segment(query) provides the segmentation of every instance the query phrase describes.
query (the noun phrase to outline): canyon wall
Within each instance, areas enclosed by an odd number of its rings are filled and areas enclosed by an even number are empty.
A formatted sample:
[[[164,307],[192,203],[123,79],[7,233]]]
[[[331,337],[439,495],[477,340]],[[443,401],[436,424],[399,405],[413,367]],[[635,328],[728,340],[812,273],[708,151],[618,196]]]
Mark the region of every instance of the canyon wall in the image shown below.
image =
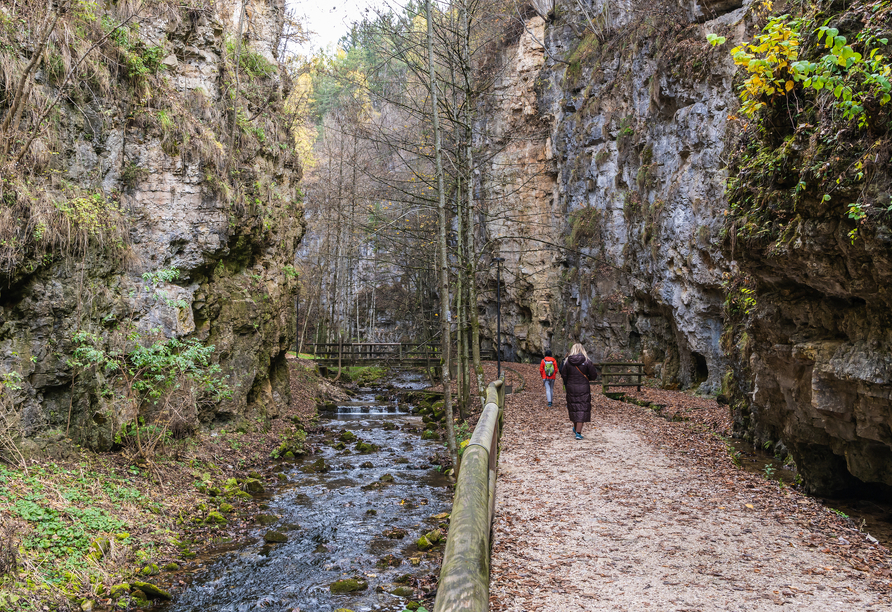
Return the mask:
[[[214,348],[212,360],[220,363],[233,397],[221,402],[202,397],[188,414],[174,414],[181,428],[192,429],[201,423],[226,422],[246,414],[273,416],[290,395],[285,353],[294,341],[293,301],[297,283],[292,259],[304,230],[298,182],[302,176],[287,126],[286,101],[290,85],[280,64],[279,47],[285,9],[283,0],[250,0],[241,16],[241,2],[219,2],[192,9],[165,2],[146,3],[137,15],[128,4],[99,3],[96,14],[63,14],[84,31],[127,22],[110,36],[94,35],[105,59],[88,56],[73,88],[48,71],[57,52],[64,62],[79,50],[64,47],[61,23],[35,77],[37,94],[49,97],[68,86],[53,125],[24,158],[35,165],[4,195],[9,209],[18,206],[19,226],[4,226],[25,248],[5,251],[0,286],[0,370],[6,382],[5,432],[24,436],[23,448],[30,451],[64,435],[99,450],[111,447],[120,428],[137,417],[133,402],[121,401],[122,384],[115,373],[73,365],[77,334],[89,334],[100,351],[131,351],[135,342],[195,339]],[[14,62],[26,61],[29,47],[11,39],[7,48],[18,49]],[[25,191],[24,184],[36,185],[46,196],[46,207]],[[240,106],[233,118],[232,99]]]
[[[887,220],[878,213],[868,218],[854,242],[842,202],[858,198],[858,189],[888,199],[884,148],[873,160],[872,188],[850,187],[826,205],[808,177],[795,175],[816,163],[814,139],[829,133],[865,140],[846,125],[820,126],[820,118],[800,119],[796,138],[741,120],[731,47],[751,38],[765,22],[747,2],[605,2],[594,1],[585,16],[574,2],[539,2],[502,51],[506,68],[488,105],[481,146],[492,162],[481,169],[480,189],[488,206],[485,229],[503,263],[503,353],[515,359],[537,359],[547,347],[562,355],[577,340],[598,358],[639,358],[666,387],[724,394],[731,402],[736,434],[793,458],[810,491],[832,495],[866,483],[875,493],[892,484],[892,390],[888,285],[890,244]],[[757,213],[727,199],[726,180],[737,179],[754,193],[767,184],[796,210],[778,222],[765,220],[765,211],[785,208],[775,200]],[[495,339],[495,266],[487,269],[481,308],[486,314],[484,336]],[[820,18],[850,24],[867,23],[868,11],[857,3],[853,8],[831,7]],[[846,147],[837,165],[852,167],[866,147]],[[711,47],[705,39],[710,32],[728,38],[727,44]],[[797,179],[811,186],[792,204]],[[764,233],[744,232],[758,215]],[[791,177],[780,177],[777,167],[792,168]]]

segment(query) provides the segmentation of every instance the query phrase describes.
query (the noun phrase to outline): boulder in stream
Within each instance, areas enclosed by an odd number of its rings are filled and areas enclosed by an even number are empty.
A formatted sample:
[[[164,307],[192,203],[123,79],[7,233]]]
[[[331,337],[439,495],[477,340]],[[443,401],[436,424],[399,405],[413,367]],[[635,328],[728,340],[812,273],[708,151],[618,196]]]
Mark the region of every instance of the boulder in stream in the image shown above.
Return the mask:
[[[338,439],[342,442],[350,443],[356,440],[356,435],[351,431],[347,430],[347,431],[342,432]]]
[[[419,550],[424,551],[428,550],[433,547],[433,545],[424,534],[416,540],[416,544]]]
[[[368,583],[364,580],[360,578],[350,578],[336,581],[330,585],[330,592],[334,594],[339,594],[348,593],[366,590],[368,587]]]
[[[374,468],[374,464],[369,461],[365,461],[367,462],[363,462],[360,466],[360,468],[365,469],[370,469]]]
[[[330,468],[325,462],[323,458],[319,458],[314,462],[310,464],[306,465],[302,468],[304,472],[311,473],[323,473],[328,472]]]
[[[386,473],[379,478],[379,481],[383,483],[393,483],[394,481],[394,477],[392,474]]]
[[[261,525],[269,525],[277,522],[280,518],[279,516],[268,514],[260,514],[255,517],[255,522]]]
[[[405,598],[410,598],[414,595],[414,591],[411,587],[405,586],[399,586],[390,591],[390,594],[400,597]]]
[[[439,435],[433,431],[428,429],[423,432],[421,436],[422,440],[435,440],[439,439]]]
[[[264,535],[264,541],[267,543],[283,543],[288,541],[288,537],[284,534],[278,531],[272,530],[268,530]]]
[[[396,527],[383,531],[382,533],[386,537],[392,539],[401,539],[405,537],[408,533],[408,531],[401,528]]]
[[[355,447],[355,450],[361,453],[372,453],[377,451],[380,449],[377,445],[369,443],[362,441],[358,441]]]
[[[135,596],[136,590],[140,591],[144,594],[146,599],[156,599],[171,600],[172,598],[170,594],[165,590],[158,587],[151,583],[145,582],[135,581],[130,583],[132,591],[131,594]]]

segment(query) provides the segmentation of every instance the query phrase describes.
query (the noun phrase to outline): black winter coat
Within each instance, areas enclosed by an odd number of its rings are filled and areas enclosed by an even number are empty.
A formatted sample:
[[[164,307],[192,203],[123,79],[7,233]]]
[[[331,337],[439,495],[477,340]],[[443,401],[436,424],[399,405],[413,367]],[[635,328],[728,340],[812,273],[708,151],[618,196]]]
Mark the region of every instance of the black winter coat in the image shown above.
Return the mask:
[[[560,373],[565,387],[567,407],[570,420],[575,423],[591,421],[591,391],[589,381],[597,380],[600,374],[599,369],[591,362],[578,353],[567,358],[560,369]]]

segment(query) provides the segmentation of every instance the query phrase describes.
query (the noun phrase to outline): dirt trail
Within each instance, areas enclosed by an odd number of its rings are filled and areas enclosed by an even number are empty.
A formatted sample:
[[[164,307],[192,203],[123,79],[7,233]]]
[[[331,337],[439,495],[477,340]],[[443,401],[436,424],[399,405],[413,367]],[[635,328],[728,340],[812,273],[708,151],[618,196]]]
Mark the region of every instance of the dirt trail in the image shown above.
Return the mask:
[[[890,609],[889,551],[874,544],[848,522],[801,494],[733,467],[720,441],[707,428],[690,423],[670,423],[642,408],[594,395],[596,403],[592,424],[586,425],[585,440],[575,440],[568,424],[562,390],[558,392],[553,410],[546,409],[535,370],[531,369],[525,394],[511,396],[506,413],[497,496],[492,566],[491,609],[495,611],[641,610],[680,611],[735,610],[806,610],[841,611]]]

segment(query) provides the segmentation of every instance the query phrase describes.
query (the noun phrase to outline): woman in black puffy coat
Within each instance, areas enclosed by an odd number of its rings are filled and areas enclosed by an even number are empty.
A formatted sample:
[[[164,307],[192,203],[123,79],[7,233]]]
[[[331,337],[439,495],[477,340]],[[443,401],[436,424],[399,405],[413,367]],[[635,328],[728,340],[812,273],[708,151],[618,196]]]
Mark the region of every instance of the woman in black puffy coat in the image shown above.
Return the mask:
[[[565,389],[567,406],[569,417],[573,425],[573,431],[577,439],[583,439],[582,432],[583,423],[591,422],[591,395],[590,382],[598,379],[600,375],[599,368],[589,360],[586,352],[582,345],[577,343],[573,347],[561,367],[560,372]]]

